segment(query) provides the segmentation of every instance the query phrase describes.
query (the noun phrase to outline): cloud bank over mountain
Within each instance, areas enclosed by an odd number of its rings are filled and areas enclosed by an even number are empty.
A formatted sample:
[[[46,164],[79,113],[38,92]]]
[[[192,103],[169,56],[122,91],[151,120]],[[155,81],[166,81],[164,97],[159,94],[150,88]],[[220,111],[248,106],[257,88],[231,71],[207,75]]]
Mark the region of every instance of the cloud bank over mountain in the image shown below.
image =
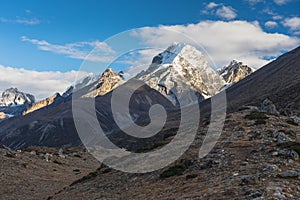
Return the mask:
[[[73,71],[65,72],[58,72],[52,71],[42,72],[30,70],[14,68],[0,65],[0,92],[2,92],[8,88],[15,87],[27,93],[34,94],[37,100],[43,99],[52,95],[56,92],[63,92],[75,80],[76,76],[81,77],[85,76],[88,73],[82,72]]]

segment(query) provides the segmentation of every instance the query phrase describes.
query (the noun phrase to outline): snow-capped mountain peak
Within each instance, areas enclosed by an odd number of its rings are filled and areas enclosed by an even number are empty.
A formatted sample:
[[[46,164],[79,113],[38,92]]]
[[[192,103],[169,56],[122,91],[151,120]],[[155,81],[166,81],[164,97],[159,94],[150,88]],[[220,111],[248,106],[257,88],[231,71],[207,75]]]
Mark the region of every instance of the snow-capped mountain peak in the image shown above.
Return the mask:
[[[12,117],[16,115],[21,115],[23,111],[24,111],[29,107],[35,102],[35,98],[33,95],[21,92],[16,88],[9,88],[4,91],[0,97],[0,121],[5,118]]]
[[[100,96],[104,95],[124,83],[124,81],[120,75],[115,72],[110,68],[109,68],[105,70],[100,77],[93,85],[93,87],[89,90],[94,91],[91,93],[95,93],[97,97],[98,96],[100,95]],[[89,94],[88,94],[84,96],[89,96]],[[93,94],[92,96],[94,96]]]
[[[232,60],[229,65],[225,66],[221,69],[218,72],[220,76],[222,76],[227,83],[233,83],[237,82],[242,79],[254,72],[255,70],[247,65],[240,61],[234,60]]]
[[[218,92],[221,87],[225,84],[224,80],[210,67],[204,55],[193,46],[183,43],[174,43],[166,49],[166,50],[154,57],[152,63],[146,71],[143,71],[135,77],[142,80],[151,87],[157,90],[170,99],[174,104],[178,104],[176,98],[180,98],[183,93],[183,88],[187,87],[197,93],[200,100],[210,97]]]
[[[35,98],[33,95],[24,93],[20,91],[16,88],[10,88],[8,89],[7,89],[3,92],[1,97],[0,98],[0,106],[12,106],[28,104],[32,104],[35,102]]]

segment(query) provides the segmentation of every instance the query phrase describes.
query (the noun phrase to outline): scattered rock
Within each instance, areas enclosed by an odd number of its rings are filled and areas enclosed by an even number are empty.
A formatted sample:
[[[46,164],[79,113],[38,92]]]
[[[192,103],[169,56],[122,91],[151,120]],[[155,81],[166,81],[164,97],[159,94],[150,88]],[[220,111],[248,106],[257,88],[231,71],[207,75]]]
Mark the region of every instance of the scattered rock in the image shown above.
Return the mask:
[[[295,161],[299,160],[299,155],[296,151],[292,150],[288,150],[287,152],[287,156]]]
[[[279,199],[284,199],[285,197],[282,193],[283,189],[280,187],[274,186],[270,186],[266,188],[266,192],[269,197],[270,195],[274,197],[281,198]]]
[[[239,110],[239,111],[248,110],[254,112],[252,111],[259,112],[259,110],[257,106],[242,106]]]
[[[278,166],[274,164],[269,164],[263,169],[266,171],[279,171],[280,170]]]
[[[292,140],[283,132],[278,132],[275,137],[276,138],[276,142],[280,144],[280,143],[284,143]]]
[[[255,176],[245,175],[241,177],[241,183],[239,184],[243,185],[248,184],[253,184],[257,182],[257,178]]]
[[[280,114],[276,108],[276,107],[272,101],[267,98],[261,103],[259,110],[260,112],[264,112],[273,114],[278,115]]]
[[[299,176],[299,172],[292,170],[288,170],[283,172],[282,172],[279,174],[278,175],[279,178],[298,178]]]
[[[256,122],[255,120],[249,120],[251,121],[247,121],[246,124],[248,126],[253,126],[257,123]]]
[[[45,162],[49,162],[51,159],[53,155],[48,153],[47,152],[44,156],[44,159],[47,161]]]
[[[296,123],[300,123],[300,117],[299,117],[295,115],[291,116],[290,115],[290,119],[291,119]]]
[[[277,151],[273,151],[272,154],[272,156],[278,156],[279,154],[279,152]]]

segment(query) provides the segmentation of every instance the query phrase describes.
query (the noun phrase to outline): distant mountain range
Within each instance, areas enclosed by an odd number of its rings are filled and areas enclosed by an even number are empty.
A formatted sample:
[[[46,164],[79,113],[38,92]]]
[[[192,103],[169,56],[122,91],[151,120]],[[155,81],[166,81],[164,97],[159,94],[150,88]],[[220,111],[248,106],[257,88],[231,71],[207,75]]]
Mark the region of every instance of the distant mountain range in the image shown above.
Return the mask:
[[[141,72],[134,78],[147,84],[138,90],[131,99],[130,107],[132,116],[137,124],[149,123],[148,109],[155,104],[163,104],[170,113],[164,131],[175,127],[178,122],[178,103],[172,91],[178,95],[183,94],[181,88],[187,87],[198,95],[201,111],[201,116],[207,116],[210,112],[210,97],[216,94],[230,84],[226,89],[228,105],[228,111],[232,112],[244,105],[259,105],[263,99],[269,98],[275,103],[281,113],[294,114],[299,111],[299,85],[300,79],[298,71],[299,61],[299,48],[288,53],[253,73],[254,70],[241,62],[235,60],[217,72],[210,68],[202,53],[191,46],[179,43],[168,47],[165,51],[154,57],[152,63],[147,70]],[[88,101],[91,97],[95,97],[97,116],[101,126],[111,139],[121,146],[127,144],[126,141],[130,140],[133,147],[122,147],[136,149],[144,144],[143,142],[151,142],[162,136],[153,137],[142,142],[128,136],[120,130],[114,121],[111,111],[111,91],[120,86],[126,88],[128,84],[119,74],[108,68],[99,76],[89,76],[81,80],[72,86],[62,95],[57,94],[52,97],[36,103],[24,113],[25,115],[8,119],[0,123],[0,143],[15,149],[33,145],[59,147],[77,146],[81,144],[74,125],[71,100]]]
[[[234,60],[227,66],[216,72],[209,65],[203,54],[195,48],[189,45],[182,43],[174,43],[163,52],[155,56],[151,64],[148,69],[137,74],[135,78],[143,81],[149,86],[168,98],[173,104],[179,106],[178,98],[182,98],[189,99],[184,92],[184,88],[194,91],[197,95],[200,101],[209,98],[219,92],[220,90],[228,87],[252,73],[254,70],[241,62]],[[51,105],[51,107],[56,106],[65,101],[75,92],[77,96],[90,97],[102,96],[124,83],[122,73],[116,73],[111,69],[107,69],[100,75],[96,75],[90,74],[74,83],[61,95],[57,93],[45,99],[36,102],[33,95],[21,92],[16,88],[11,88],[4,91],[0,100],[0,111],[2,120],[12,116],[25,115],[36,110],[44,108]],[[187,104],[193,100],[186,100]]]

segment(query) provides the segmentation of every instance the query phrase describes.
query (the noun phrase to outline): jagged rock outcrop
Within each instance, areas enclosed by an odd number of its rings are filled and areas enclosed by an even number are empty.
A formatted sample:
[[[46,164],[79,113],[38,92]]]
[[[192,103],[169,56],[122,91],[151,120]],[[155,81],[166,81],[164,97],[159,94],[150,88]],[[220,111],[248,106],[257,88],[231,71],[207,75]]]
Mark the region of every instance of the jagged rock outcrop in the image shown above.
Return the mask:
[[[262,102],[259,109],[262,112],[270,113],[272,114],[279,115],[278,109],[277,111],[275,104],[272,101],[267,98],[263,101]]]
[[[9,117],[3,112],[0,112],[0,122],[5,119]]]
[[[234,83],[238,82],[239,81],[249,75],[254,72],[254,69],[250,67],[242,62],[234,60],[232,61],[231,61],[229,65],[224,67],[218,71],[219,75],[222,77],[223,77],[227,84]]]
[[[23,115],[25,115],[34,111],[50,105],[54,103],[54,102],[57,103],[62,102],[64,98],[58,93],[56,93],[52,96],[37,102],[34,104],[29,108],[25,111],[24,110]]]
[[[87,94],[83,95],[83,97],[91,97],[102,96],[116,88],[124,83],[124,81],[120,75],[115,72],[110,68],[109,68],[105,70],[100,77],[96,82],[92,84],[92,86],[89,90]]]
[[[183,43],[174,43],[163,52],[154,57],[152,63],[146,71],[143,71],[136,76],[136,78],[142,80],[152,88],[155,89],[172,101],[174,105],[178,105],[178,99],[184,96],[187,100],[189,97],[184,92],[187,88],[193,91],[199,96],[199,100],[203,100],[216,94],[225,83],[225,82],[210,66],[203,54],[194,47]],[[195,101],[193,100],[189,100],[187,104]]]

